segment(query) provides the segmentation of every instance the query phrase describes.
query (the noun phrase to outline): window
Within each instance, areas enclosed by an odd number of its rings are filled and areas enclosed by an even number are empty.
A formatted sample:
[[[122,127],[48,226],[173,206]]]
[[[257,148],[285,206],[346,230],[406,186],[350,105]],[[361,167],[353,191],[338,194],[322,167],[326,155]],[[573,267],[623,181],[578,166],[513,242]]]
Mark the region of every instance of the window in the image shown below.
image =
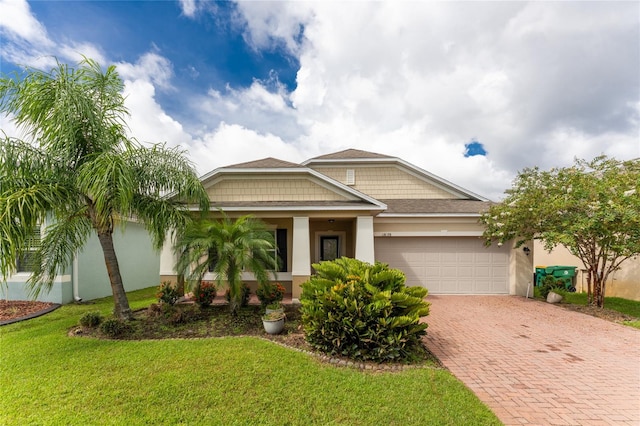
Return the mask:
[[[273,233],[275,243],[276,243],[274,248],[268,251],[273,259],[273,265],[272,270],[278,272],[287,272],[287,229],[276,229],[269,232]]]
[[[277,251],[278,257],[280,261],[278,272],[288,272],[287,258],[288,260],[287,251],[287,229],[276,229],[276,241]]]
[[[39,225],[33,229],[31,236],[27,240],[27,248],[25,252],[18,258],[16,266],[16,271],[22,273],[29,272],[33,272],[35,268],[35,254],[36,250],[40,247],[41,239],[41,230]]]
[[[215,248],[210,248],[208,254],[208,272],[213,272],[216,264],[218,260],[218,256],[217,251]]]

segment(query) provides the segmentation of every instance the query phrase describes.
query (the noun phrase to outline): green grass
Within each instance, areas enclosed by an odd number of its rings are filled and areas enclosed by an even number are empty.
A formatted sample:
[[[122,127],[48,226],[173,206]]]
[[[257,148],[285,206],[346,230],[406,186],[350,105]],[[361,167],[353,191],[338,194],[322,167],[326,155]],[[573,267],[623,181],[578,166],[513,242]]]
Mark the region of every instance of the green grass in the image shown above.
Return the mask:
[[[110,297],[89,305],[67,305],[45,316],[0,328],[0,402],[0,424],[41,425],[140,425],[144,424],[269,425],[373,425],[421,425],[500,424],[499,420],[460,382],[444,369],[420,368],[399,372],[375,373],[327,365],[306,354],[287,349],[265,340],[249,337],[179,340],[113,341],[82,337],[67,337],[67,329],[76,325],[83,312],[98,310],[107,316],[113,307]],[[133,309],[144,307],[155,301],[153,288],[130,293],[129,298]]]
[[[623,323],[629,326],[640,329],[640,301],[636,301],[617,297],[605,297],[604,308],[612,310],[637,318],[637,320],[625,321]],[[562,303],[566,303],[586,306],[588,302],[587,295],[586,293],[559,291],[559,293],[564,297]]]
[[[607,309],[613,310],[635,317],[640,318],[640,301],[636,301],[632,300],[615,297],[605,297],[604,307]],[[587,305],[587,293],[579,293],[561,292],[564,298],[563,302],[581,305]]]

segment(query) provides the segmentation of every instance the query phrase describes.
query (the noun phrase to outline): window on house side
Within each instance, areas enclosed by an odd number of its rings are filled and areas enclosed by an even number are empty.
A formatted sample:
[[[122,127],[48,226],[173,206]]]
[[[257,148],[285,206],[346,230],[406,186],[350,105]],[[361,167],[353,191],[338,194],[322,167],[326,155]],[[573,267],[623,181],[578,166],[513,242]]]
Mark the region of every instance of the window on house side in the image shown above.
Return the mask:
[[[27,242],[28,249],[18,258],[16,266],[16,271],[20,273],[29,273],[34,271],[35,267],[35,251],[40,247],[41,241],[41,230],[39,225],[33,229],[32,235],[29,238]]]

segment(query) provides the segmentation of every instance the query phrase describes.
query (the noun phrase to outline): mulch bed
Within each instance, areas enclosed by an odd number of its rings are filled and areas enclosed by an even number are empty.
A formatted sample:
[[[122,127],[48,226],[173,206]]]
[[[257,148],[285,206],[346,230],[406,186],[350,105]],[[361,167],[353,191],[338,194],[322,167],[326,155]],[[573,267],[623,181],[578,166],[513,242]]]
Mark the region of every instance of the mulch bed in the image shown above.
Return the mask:
[[[16,319],[40,312],[55,306],[53,303],[33,301],[12,301],[0,300],[0,321],[4,321]]]

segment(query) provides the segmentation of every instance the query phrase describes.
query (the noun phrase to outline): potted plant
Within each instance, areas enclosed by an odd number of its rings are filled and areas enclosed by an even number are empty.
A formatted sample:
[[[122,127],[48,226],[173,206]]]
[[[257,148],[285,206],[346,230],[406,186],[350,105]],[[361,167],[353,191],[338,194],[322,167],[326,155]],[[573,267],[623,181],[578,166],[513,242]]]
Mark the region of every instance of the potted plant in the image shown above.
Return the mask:
[[[265,314],[269,314],[275,312],[285,313],[284,312],[284,308],[281,302],[280,301],[276,301],[266,305],[265,310]]]
[[[269,334],[278,334],[282,331],[284,327],[285,315],[283,312],[272,312],[268,314],[265,314],[262,318],[263,324],[265,331]]]

